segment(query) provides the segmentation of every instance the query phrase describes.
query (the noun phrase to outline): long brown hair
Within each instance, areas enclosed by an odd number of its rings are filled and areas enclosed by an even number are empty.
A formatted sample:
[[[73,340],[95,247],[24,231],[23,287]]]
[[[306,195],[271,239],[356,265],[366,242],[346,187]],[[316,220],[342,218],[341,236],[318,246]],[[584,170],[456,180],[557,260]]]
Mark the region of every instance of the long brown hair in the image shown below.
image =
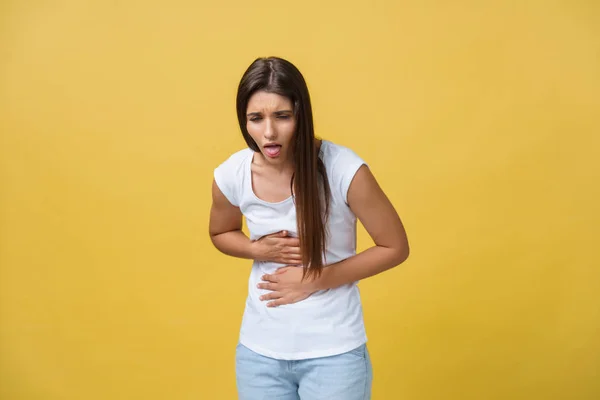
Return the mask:
[[[318,156],[315,137],[311,103],[307,85],[300,71],[289,61],[277,57],[257,58],[245,72],[238,87],[236,105],[239,124],[244,138],[249,148],[256,152],[261,151],[247,131],[247,108],[250,97],[257,91],[265,91],[289,98],[293,105],[296,122],[294,145],[294,173],[290,183],[295,203],[297,219],[297,227],[304,268],[303,277],[317,277],[321,274],[324,262],[327,238],[326,225],[328,216],[331,193],[324,164]]]

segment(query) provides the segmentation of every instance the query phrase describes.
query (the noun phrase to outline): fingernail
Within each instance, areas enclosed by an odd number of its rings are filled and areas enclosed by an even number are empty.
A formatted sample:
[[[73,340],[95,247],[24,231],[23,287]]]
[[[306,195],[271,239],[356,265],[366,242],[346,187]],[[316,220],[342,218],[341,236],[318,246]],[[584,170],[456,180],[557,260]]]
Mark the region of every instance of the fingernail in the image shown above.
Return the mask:
[[[259,297],[260,300],[264,300],[264,297],[262,296]]]

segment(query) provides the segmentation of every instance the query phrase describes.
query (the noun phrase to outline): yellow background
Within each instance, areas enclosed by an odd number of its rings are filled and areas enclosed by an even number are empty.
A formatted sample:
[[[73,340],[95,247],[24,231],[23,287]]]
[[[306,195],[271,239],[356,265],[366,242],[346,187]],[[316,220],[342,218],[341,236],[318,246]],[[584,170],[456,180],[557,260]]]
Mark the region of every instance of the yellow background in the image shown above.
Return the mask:
[[[412,257],[402,266],[361,283],[375,376],[374,400],[600,399],[600,271],[597,253],[600,192],[600,4],[596,1],[297,1],[4,1],[0,8],[0,399],[37,399],[235,399],[234,352],[246,291],[249,262],[226,257],[213,249],[206,233],[213,167],[244,145],[235,120],[235,89],[243,71],[258,56],[279,55],[298,65],[310,85],[318,135],[354,149],[367,161],[404,219],[412,246]],[[370,239],[360,230],[360,249],[370,246]]]

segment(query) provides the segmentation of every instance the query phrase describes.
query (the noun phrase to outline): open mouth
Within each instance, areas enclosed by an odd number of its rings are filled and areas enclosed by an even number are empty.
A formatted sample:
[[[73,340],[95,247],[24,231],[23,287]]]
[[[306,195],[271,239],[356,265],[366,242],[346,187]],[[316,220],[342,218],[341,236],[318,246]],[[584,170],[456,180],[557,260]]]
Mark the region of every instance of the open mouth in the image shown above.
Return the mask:
[[[265,154],[270,157],[272,158],[276,158],[280,154],[282,146],[277,144],[269,144],[264,146]]]

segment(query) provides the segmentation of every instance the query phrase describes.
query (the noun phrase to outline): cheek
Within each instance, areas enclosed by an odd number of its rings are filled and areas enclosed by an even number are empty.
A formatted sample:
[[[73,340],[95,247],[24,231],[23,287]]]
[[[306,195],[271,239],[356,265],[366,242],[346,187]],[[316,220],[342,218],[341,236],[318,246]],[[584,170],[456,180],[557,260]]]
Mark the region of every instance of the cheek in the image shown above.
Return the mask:
[[[291,122],[284,125],[281,130],[282,136],[284,136],[288,142],[291,141],[295,134],[296,129],[296,125],[295,122]]]
[[[256,141],[257,139],[260,135],[261,131],[259,125],[249,122],[246,124],[246,128],[250,136]]]

